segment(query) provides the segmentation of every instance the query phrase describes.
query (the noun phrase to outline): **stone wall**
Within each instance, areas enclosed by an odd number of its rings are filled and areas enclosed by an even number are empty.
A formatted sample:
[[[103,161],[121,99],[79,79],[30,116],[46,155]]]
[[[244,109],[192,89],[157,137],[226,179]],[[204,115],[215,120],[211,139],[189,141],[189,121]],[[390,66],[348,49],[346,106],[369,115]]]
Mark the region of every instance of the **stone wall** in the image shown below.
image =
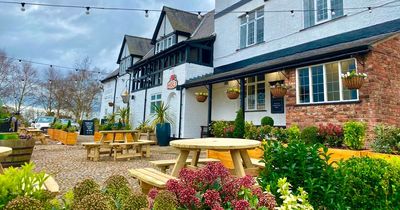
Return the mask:
[[[400,126],[400,35],[398,34],[373,45],[372,51],[365,55],[360,56],[356,56],[358,71],[369,74],[367,80],[359,91],[359,102],[312,105],[296,105],[296,92],[295,88],[291,89],[288,94],[287,99],[287,112],[286,116],[287,126],[293,124],[297,124],[301,127],[330,123],[337,124],[342,124],[347,121],[352,120],[356,120],[366,122],[368,126],[368,138],[370,141],[373,137],[373,127],[380,123],[390,124]],[[287,70],[288,78],[286,82],[295,87],[295,69]]]

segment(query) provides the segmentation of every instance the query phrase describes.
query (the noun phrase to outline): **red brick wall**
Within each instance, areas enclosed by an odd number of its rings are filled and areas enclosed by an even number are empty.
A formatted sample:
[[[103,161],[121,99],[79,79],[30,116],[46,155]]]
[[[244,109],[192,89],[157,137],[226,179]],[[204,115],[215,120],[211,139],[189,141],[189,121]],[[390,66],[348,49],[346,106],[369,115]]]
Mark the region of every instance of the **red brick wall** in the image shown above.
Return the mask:
[[[357,63],[358,71],[369,74],[367,80],[359,91],[360,102],[345,104],[310,105],[300,106],[296,105],[296,93],[294,88],[289,91],[287,98],[287,111],[286,115],[287,125],[297,124],[301,127],[328,123],[341,124],[350,120],[357,120],[366,122],[368,126],[368,132],[369,140],[371,140],[374,126],[379,123],[385,123],[400,126],[400,34],[375,44],[374,45],[372,51],[365,55],[356,57]],[[288,78],[287,82],[293,87],[295,87],[295,70],[293,69],[288,71]]]

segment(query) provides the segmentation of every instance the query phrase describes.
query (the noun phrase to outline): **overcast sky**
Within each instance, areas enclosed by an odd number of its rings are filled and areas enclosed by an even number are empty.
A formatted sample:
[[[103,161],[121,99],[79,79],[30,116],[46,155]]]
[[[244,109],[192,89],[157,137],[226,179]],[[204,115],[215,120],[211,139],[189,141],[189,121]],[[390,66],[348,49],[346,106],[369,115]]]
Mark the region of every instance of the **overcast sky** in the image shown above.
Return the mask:
[[[90,15],[86,15],[84,9],[76,9],[30,6],[26,6],[26,12],[21,12],[19,5],[11,4],[0,4],[0,49],[5,50],[9,56],[40,62],[73,67],[76,60],[88,56],[92,59],[92,65],[109,72],[117,68],[116,61],[124,34],[147,37],[151,37],[159,17],[159,12],[150,12],[148,18],[144,17],[144,12],[120,11],[108,11],[96,10],[90,11]],[[150,9],[161,9],[163,5],[185,10],[210,10],[214,8],[214,0],[91,0],[36,0],[30,2],[92,6],[117,7],[124,7]],[[45,68],[40,66],[36,67]]]

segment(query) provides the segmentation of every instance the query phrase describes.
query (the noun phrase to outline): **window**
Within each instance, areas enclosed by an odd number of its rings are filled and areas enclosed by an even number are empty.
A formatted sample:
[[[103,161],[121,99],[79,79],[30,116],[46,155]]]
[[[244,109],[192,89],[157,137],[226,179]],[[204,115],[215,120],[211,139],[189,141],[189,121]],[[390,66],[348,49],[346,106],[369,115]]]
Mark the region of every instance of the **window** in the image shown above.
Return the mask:
[[[158,53],[172,46],[176,43],[175,40],[175,35],[173,34],[169,36],[160,40],[157,42],[155,52]]]
[[[246,100],[247,110],[265,110],[265,76],[264,74],[254,77],[250,77],[246,79]]]
[[[334,102],[345,101],[358,100],[358,90],[350,90],[343,86],[341,79],[341,75],[351,71],[356,70],[356,59],[350,59],[341,61],[329,63],[307,67],[297,69],[296,76],[297,85],[296,89],[297,97],[297,104],[317,103]]]
[[[344,14],[343,4],[343,0],[303,0],[304,2],[304,24],[306,28],[314,25],[320,23],[325,22],[332,19],[343,16]]]
[[[244,48],[260,42],[264,41],[264,7],[262,7],[245,15],[240,17],[240,48]]]
[[[162,101],[161,98],[161,94],[153,94],[152,96],[151,94],[150,109],[150,113],[153,114],[155,113],[155,106],[160,106]]]

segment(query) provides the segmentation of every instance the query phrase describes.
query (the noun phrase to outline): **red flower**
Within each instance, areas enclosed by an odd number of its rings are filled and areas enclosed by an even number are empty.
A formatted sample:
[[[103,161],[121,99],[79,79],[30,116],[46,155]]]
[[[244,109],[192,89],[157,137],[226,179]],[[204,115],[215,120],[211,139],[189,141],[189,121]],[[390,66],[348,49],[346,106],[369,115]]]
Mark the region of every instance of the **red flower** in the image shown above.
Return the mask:
[[[235,202],[234,207],[235,210],[250,210],[250,205],[248,201],[244,200],[239,200]]]
[[[150,189],[150,190],[148,194],[148,197],[154,200],[158,193],[158,189],[154,188]]]
[[[215,190],[207,190],[204,194],[203,196],[205,204],[209,207],[213,207],[220,206],[221,200],[221,198],[219,192]]]
[[[261,196],[259,196],[259,201],[258,206],[260,207],[264,206],[268,208],[269,210],[273,210],[275,208],[277,204],[275,198],[272,194],[266,193],[265,193]]]
[[[239,184],[241,187],[250,188],[255,184],[255,181],[252,176],[246,175],[245,177],[239,178],[238,183],[239,181]]]

